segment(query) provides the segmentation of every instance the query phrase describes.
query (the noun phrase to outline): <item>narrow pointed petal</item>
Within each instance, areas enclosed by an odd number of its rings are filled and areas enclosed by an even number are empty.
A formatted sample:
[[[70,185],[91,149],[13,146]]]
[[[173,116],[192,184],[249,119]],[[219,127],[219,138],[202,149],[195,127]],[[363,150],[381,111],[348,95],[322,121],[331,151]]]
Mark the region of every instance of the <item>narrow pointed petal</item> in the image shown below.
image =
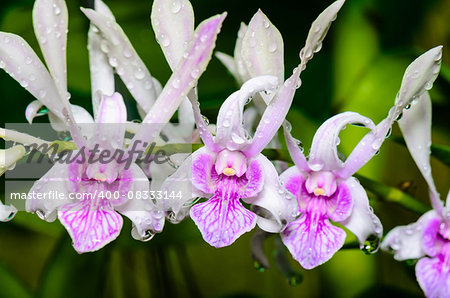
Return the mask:
[[[72,239],[75,250],[79,253],[91,252],[98,250],[115,239],[119,234],[123,224],[123,218],[116,212],[112,208],[107,202],[99,201],[95,203],[88,199],[81,201],[61,206],[58,210],[58,216],[60,221],[68,232]]]
[[[194,205],[191,209],[190,212],[191,217],[198,227],[203,237],[203,239],[211,245],[218,248],[230,245],[239,237],[243,234],[252,230],[256,224],[256,215],[243,207],[238,198],[227,198],[219,196],[214,196],[206,202]]]
[[[216,38],[226,14],[225,13],[210,18],[202,22],[195,31],[194,38],[186,55],[179,64],[178,68],[174,72],[165,86],[157,100],[143,121],[143,123],[157,123],[162,124],[167,123],[189,91],[194,87],[200,76],[205,70],[207,65],[211,58]],[[132,143],[138,140],[143,141],[151,141],[159,132],[162,126],[158,125],[155,125],[139,130],[133,139]]]
[[[0,222],[5,222],[9,221],[14,217],[17,212],[17,209],[13,206],[7,205],[3,205],[3,204],[0,200]]]
[[[187,97],[182,100],[182,101],[178,110],[178,117],[179,123],[181,123],[186,125],[190,124],[194,125],[195,121],[195,119],[192,106],[188,98]]]
[[[241,81],[240,76],[238,72],[237,66],[233,57],[225,53],[220,52],[216,52],[215,55],[219,60],[227,69],[235,79],[238,83],[239,82]]]
[[[406,69],[398,95],[396,99],[396,105],[402,110],[404,106],[408,105],[412,98],[419,98],[426,90],[430,90],[440,70],[442,54],[442,46],[438,46],[431,49],[420,56],[409,65]]]
[[[280,88],[274,98],[266,109],[256,130],[252,143],[243,150],[248,157],[255,156],[263,150],[273,137],[282,124],[288,112],[291,105],[299,78],[300,69],[297,67],[292,76],[288,79],[285,82]]]
[[[91,23],[99,29],[103,37],[101,48],[108,55],[110,65],[114,66],[117,73],[125,84],[130,92],[143,110],[148,111],[156,99],[156,94],[151,75],[147,68],[142,61],[131,44],[121,27],[110,17],[93,10],[81,8],[84,14],[90,19]]]
[[[25,112],[25,116],[28,122],[31,124],[34,118],[38,116],[42,116],[48,113],[38,113],[41,109],[43,106],[43,104],[38,100],[34,100],[28,105]]]
[[[108,95],[112,95],[115,90],[114,77],[114,73],[113,69],[109,63],[107,55],[101,50],[101,46],[102,38],[100,34],[97,29],[92,25],[88,33],[89,64],[90,66],[91,90],[91,95],[93,99],[97,97],[97,92],[99,91],[103,94]],[[98,110],[98,106],[94,100],[93,105],[94,117],[97,117]]]
[[[373,131],[376,127],[370,119],[353,112],[344,112],[329,119],[320,126],[315,135],[311,147],[309,159],[309,166],[316,171],[322,170],[327,171],[333,171],[342,168],[344,164],[338,157],[337,148],[339,141],[339,134],[341,130],[345,128],[347,124],[356,124],[365,126]]]
[[[100,13],[111,18],[115,20],[115,18],[113,14],[107,5],[101,0],[95,0],[94,4],[95,6],[95,10]]]
[[[67,92],[66,53],[68,25],[68,13],[65,1],[63,0],[37,0],[34,5],[33,10],[33,27],[48,68],[53,78],[61,96],[65,97]]]
[[[20,160],[21,158],[25,156],[26,152],[25,148],[21,145],[17,145],[4,150],[6,149],[0,149],[0,176],[4,174],[8,169],[11,169],[15,167],[16,162]]]
[[[209,185],[204,185],[208,192],[204,192],[193,186],[193,169],[194,161],[205,155],[209,155],[214,156],[214,154],[210,152],[206,146],[196,151],[183,162],[173,175],[169,176],[164,182],[161,187],[161,191],[169,194],[174,193],[174,196],[156,203],[159,203],[161,209],[169,213],[172,221],[177,222],[181,221],[186,216],[189,214],[189,210],[196,197],[210,198],[211,194]],[[199,176],[199,172],[195,175]]]
[[[125,123],[127,119],[127,113],[126,109],[125,104],[121,95],[117,92],[110,96],[104,95],[101,104],[99,108],[98,116],[96,120],[96,140],[104,139],[108,140],[112,144],[114,148],[123,148],[123,143],[125,131],[125,125],[119,125]]]
[[[275,233],[279,232],[291,221],[298,215],[298,205],[294,195],[283,187],[279,179],[278,174],[274,166],[267,158],[262,155],[259,155],[253,159],[258,162],[261,169],[263,169],[263,188],[256,196],[243,199],[246,203],[263,208],[265,214],[258,215],[258,219],[257,223],[260,228],[268,232]]]
[[[424,292],[427,297],[434,298],[447,297],[450,292],[450,269],[449,259],[434,258],[426,258],[428,257],[420,259],[416,265],[416,276],[420,286]]]
[[[191,91],[188,97],[191,103],[191,104],[194,114],[196,125],[199,132],[199,134],[203,142],[208,149],[214,152],[219,152],[219,151],[224,149],[224,148],[215,143],[215,142],[214,138],[207,125],[202,115],[201,114],[200,108],[198,102],[196,98],[191,96],[192,91]]]
[[[369,205],[367,194],[364,189],[355,178],[352,177],[340,183],[346,185],[350,191],[351,196],[353,200],[353,210],[350,216],[346,220],[339,222],[341,224],[351,231],[357,238],[360,243],[361,248],[364,248],[365,241],[371,238],[380,241],[383,232],[383,228],[380,221]],[[370,253],[376,252],[378,248],[377,243],[374,248],[370,248]]]
[[[272,91],[278,86],[278,79],[274,76],[266,75],[253,78],[244,83],[239,91],[237,91],[228,97],[222,105],[217,118],[217,129],[215,141],[218,144],[231,150],[238,150],[248,145],[249,141],[247,137],[247,133],[242,126],[244,106],[251,97],[258,92],[267,91]]]
[[[251,78],[246,66],[246,64],[244,61],[242,54],[242,46],[243,40],[248,29],[248,26],[244,23],[242,22],[239,29],[234,51],[234,57],[237,69],[237,71],[239,75],[237,78],[238,83],[241,84]]]
[[[38,199],[37,197],[31,198],[26,201],[26,211],[29,212],[35,213],[42,219],[51,222],[55,220],[57,215],[57,208],[69,202],[68,196],[71,191],[69,187],[69,166],[66,164],[55,164],[42,178],[35,182],[29,192],[32,194],[57,192],[63,195],[64,199],[54,199],[48,198]]]
[[[410,153],[428,185],[429,188],[431,201],[434,208],[442,218],[445,218],[443,203],[440,199],[440,196],[436,189],[432,175],[430,162],[431,128],[431,99],[426,91],[420,98],[418,102],[412,106],[410,110],[404,112],[404,116],[398,122],[407,146]]]
[[[0,47],[0,67],[2,68],[36,98],[60,118],[64,120],[63,111],[65,105],[61,98],[56,86],[53,80],[45,67],[31,48],[22,38],[16,35],[8,33],[0,32],[0,39],[2,43]]]
[[[410,64],[405,72],[400,90],[395,101],[395,106],[391,108],[386,119],[385,119],[378,124],[375,131],[368,133],[355,148],[346,160],[344,168],[336,172],[339,177],[346,178],[351,176],[373,157],[380,148],[386,137],[389,133],[393,124],[397,119],[401,118],[406,108],[410,106],[418,100],[424,99],[423,93],[427,90],[431,89],[433,83],[439,71],[440,67],[442,52],[442,47],[440,46],[430,50],[423,54]]]
[[[128,217],[132,221],[134,229],[132,231],[132,235],[135,240],[148,241],[156,233],[162,231],[164,224],[164,213],[155,206],[151,200],[138,200],[136,195],[132,197],[128,196],[128,199],[123,205],[115,206],[115,210]],[[132,183],[128,195],[132,193],[134,195],[147,193],[151,187],[148,179],[144,172],[135,164],[133,163],[130,168],[132,175]]]
[[[70,104],[71,115],[73,115],[74,120],[77,125],[76,126],[81,129],[81,134],[89,140],[93,135],[93,126],[94,120],[90,114],[82,106],[74,105]],[[68,131],[69,129],[65,122],[59,118],[53,113],[48,111],[48,116],[50,123],[51,127],[56,131]]]
[[[251,77],[254,77],[262,75],[273,75],[277,77],[280,83],[284,81],[284,56],[283,40],[281,35],[277,28],[273,25],[264,13],[260,10],[251,18],[248,28],[242,41],[242,47],[241,52],[248,71]]]
[[[409,225],[396,227],[390,231],[385,237],[380,247],[383,250],[392,252],[394,255],[394,259],[401,261],[412,259],[418,259],[424,256],[425,254],[422,243],[423,233],[425,227],[430,220],[437,217],[436,211],[429,211],[420,217],[418,221]]]
[[[338,13],[345,1],[344,0],[336,1],[324,10],[316,19],[312,24],[306,40],[304,48],[300,51],[300,58],[304,66],[309,60],[311,60],[314,54],[315,53],[319,52],[322,47],[322,43],[330,27],[332,22],[336,19]]]
[[[300,142],[296,140],[292,137],[291,133],[287,127],[286,124],[283,124],[284,133],[287,147],[290,155],[294,163],[300,170],[305,172],[309,172],[310,170],[307,160],[303,153],[303,149],[299,147]]]
[[[151,14],[151,19],[153,30],[167,60],[171,69],[175,70],[183,55],[188,48],[188,45],[194,33],[194,14],[192,6],[188,0],[157,0],[153,2]]]
[[[346,235],[345,231],[340,228],[333,226],[325,216],[316,214],[305,213],[298,219],[290,223],[282,233],[282,240],[293,256],[300,264],[304,269],[311,269],[326,262],[341,248],[344,243]]]

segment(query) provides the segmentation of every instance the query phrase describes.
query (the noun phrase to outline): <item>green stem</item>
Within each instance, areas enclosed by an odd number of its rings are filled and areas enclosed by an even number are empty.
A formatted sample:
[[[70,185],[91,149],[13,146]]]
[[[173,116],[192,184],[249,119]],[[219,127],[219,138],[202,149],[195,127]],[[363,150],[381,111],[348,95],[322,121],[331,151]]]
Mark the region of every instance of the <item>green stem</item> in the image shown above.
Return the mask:
[[[412,211],[422,214],[426,212],[432,208],[430,206],[407,194],[396,188],[385,185],[379,182],[360,175],[358,174],[353,175],[358,179],[363,187],[376,195],[380,197],[381,200],[388,202],[392,202],[402,206]]]

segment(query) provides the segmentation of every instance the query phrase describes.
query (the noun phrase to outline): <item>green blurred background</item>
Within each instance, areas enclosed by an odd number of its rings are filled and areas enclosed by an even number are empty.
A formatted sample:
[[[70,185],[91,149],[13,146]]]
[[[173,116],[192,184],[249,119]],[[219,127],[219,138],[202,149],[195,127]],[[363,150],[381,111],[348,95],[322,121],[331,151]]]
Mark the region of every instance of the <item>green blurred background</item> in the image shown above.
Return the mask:
[[[288,279],[277,267],[274,256],[277,251],[274,236],[268,239],[264,248],[272,267],[262,272],[254,269],[250,251],[251,232],[246,234],[228,248],[216,249],[203,242],[199,232],[190,219],[178,225],[167,223],[164,231],[147,244],[132,240],[130,234],[131,225],[127,220],[119,238],[98,252],[78,256],[72,248],[70,238],[59,223],[42,222],[34,215],[20,212],[13,221],[0,224],[0,297],[286,297],[377,297],[383,295],[402,297],[422,296],[422,292],[415,281],[413,263],[394,262],[391,255],[381,252],[367,257],[358,249],[342,249],[327,263],[313,270],[304,270],[288,255],[288,262],[303,275],[303,281],[294,286],[289,284]],[[307,152],[315,131],[324,120],[339,112],[351,110],[372,118],[376,122],[382,120],[393,103],[405,69],[412,60],[431,47],[444,44],[443,67],[431,93],[433,104],[433,143],[449,146],[450,68],[450,0],[352,0],[343,6],[326,39],[322,51],[316,55],[302,75],[303,85],[298,91],[288,117],[293,127],[293,135],[303,141]],[[259,7],[282,33],[285,43],[285,67],[287,76],[298,63],[298,52],[304,44],[310,24],[332,1],[292,1],[194,0],[193,5],[197,23],[211,15],[227,11],[228,15],[218,39],[216,50],[232,54],[240,21],[248,22]],[[154,76],[164,83],[168,79],[170,72],[150,26],[150,9],[153,1],[133,0],[106,0],[108,4],[139,54]],[[406,148],[393,140],[400,135],[396,124],[392,136],[384,144],[379,154],[358,173],[390,186],[401,187],[412,184],[403,190],[428,204],[427,189]],[[89,24],[78,8],[92,5],[90,1],[66,0],[69,10],[68,65],[68,83],[72,103],[79,104],[91,111],[88,69],[87,32]],[[237,88],[236,83],[217,59],[213,59],[199,82],[199,97],[203,113],[210,119],[214,119],[222,101]],[[41,57],[32,29],[32,0],[1,0],[0,5],[0,30],[17,34],[25,38]],[[1,70],[2,124],[25,122],[24,109],[34,98]],[[394,226],[415,221],[420,215],[369,193],[371,204],[387,231]],[[445,197],[450,181],[450,172],[445,164],[432,157],[432,167],[438,190]],[[346,156],[367,130],[350,126],[341,133],[340,149]],[[119,86],[132,113],[136,111],[134,102],[123,86]],[[348,242],[355,241],[354,235],[348,232]]]

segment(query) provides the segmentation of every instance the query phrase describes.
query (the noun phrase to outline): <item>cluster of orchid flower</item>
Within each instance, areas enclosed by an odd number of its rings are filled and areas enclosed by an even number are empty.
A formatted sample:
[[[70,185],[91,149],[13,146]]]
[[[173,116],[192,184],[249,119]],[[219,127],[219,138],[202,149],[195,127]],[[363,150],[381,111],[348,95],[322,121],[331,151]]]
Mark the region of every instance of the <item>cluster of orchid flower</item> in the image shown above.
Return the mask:
[[[77,150],[84,148],[122,149],[133,162],[127,167],[117,160],[104,164],[76,160],[69,164],[55,164],[42,178],[35,182],[30,192],[42,193],[50,191],[91,193],[108,190],[124,193],[149,190],[154,177],[165,177],[160,189],[166,192],[183,190],[181,196],[165,200],[107,199],[93,197],[79,200],[26,200],[26,211],[35,213],[48,222],[59,219],[71,236],[75,250],[80,253],[96,251],[115,239],[119,235],[123,222],[120,212],[133,222],[132,237],[145,242],[163,230],[165,218],[174,224],[190,216],[199,229],[205,241],[215,247],[229,246],[244,233],[253,230],[257,224],[262,231],[280,234],[282,241],[303,268],[311,269],[329,260],[344,244],[347,232],[332,223],[338,223],[355,234],[363,251],[370,254],[376,252],[383,234],[382,225],[370,206],[366,192],[353,175],[375,155],[397,119],[412,155],[428,184],[434,210],[425,214],[415,223],[405,227],[397,227],[386,236],[380,247],[394,251],[396,260],[420,259],[416,266],[417,280],[428,297],[448,297],[450,289],[450,196],[444,208],[433,183],[429,163],[431,118],[430,101],[427,93],[439,73],[442,47],[433,48],[416,59],[407,69],[393,106],[385,119],[376,125],[368,118],[353,112],[345,112],[334,116],[320,126],[314,137],[308,159],[297,141],[291,136],[289,123],[285,119],[296,91],[301,85],[300,76],[308,61],[320,50],[327,31],[345,1],[339,0],[325,9],[313,23],[299,56],[301,61],[288,79],[284,80],[283,41],[280,33],[260,10],[255,14],[248,25],[241,24],[233,57],[222,53],[216,55],[241,85],[240,89],[229,96],[220,108],[215,126],[209,124],[201,114],[196,92],[197,82],[212,56],[216,38],[226,14],[216,15],[204,21],[194,30],[194,12],[188,0],[154,0],[151,21],[158,41],[173,73],[163,88],[147,69],[107,6],[100,0],[95,0],[95,9],[81,9],[91,22],[88,37],[94,118],[83,108],[69,103],[66,74],[66,48],[68,13],[64,0],[36,0],[33,11],[33,24],[47,69],[28,44],[17,35],[0,32],[0,66],[36,98],[26,109],[26,118],[30,123],[45,110],[54,129],[69,131]],[[131,148],[143,150],[156,139],[178,109],[179,121],[191,127],[190,141],[200,137],[204,146],[190,154],[178,154],[176,169],[150,163],[148,167],[139,167]],[[2,174],[27,154],[26,146],[43,140],[15,131],[1,129],[3,139],[21,143],[3,151]],[[343,161],[337,152],[338,134],[348,124],[357,124],[370,129],[347,158]],[[131,125],[134,135],[130,140],[124,137],[130,126],[122,96],[115,90],[114,75],[120,76],[137,103],[143,123]],[[294,166],[284,170],[261,153],[266,146],[278,146],[276,135],[281,126]],[[0,221],[12,220],[16,210],[13,205],[0,205]],[[173,143],[185,138],[166,132]],[[121,124],[114,129],[104,124]],[[85,122],[94,129],[83,129]],[[261,121],[254,124],[259,112]]]

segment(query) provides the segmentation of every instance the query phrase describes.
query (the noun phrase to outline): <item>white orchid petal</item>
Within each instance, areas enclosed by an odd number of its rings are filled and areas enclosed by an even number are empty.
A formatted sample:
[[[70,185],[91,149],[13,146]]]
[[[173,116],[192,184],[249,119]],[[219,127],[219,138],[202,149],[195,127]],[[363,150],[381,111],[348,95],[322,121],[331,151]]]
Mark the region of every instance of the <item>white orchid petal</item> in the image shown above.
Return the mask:
[[[339,159],[337,149],[340,131],[345,128],[349,124],[355,124],[365,126],[373,131],[375,130],[375,125],[370,119],[354,112],[345,112],[334,116],[323,123],[319,128],[314,136],[310,152],[309,163],[311,169],[316,170],[334,171],[343,167],[344,163]]]
[[[259,194],[255,197],[247,198],[243,199],[246,203],[264,208],[270,215],[268,218],[262,215],[258,215],[257,223],[260,228],[268,232],[275,233],[279,233],[286,225],[286,224],[295,219],[298,214],[297,209],[298,211],[297,201],[294,196],[286,189],[282,186],[277,172],[273,164],[263,155],[260,154],[254,158],[259,162],[264,174],[264,183],[263,188]]]
[[[92,25],[88,33],[89,64],[90,66],[91,88],[91,93],[92,98],[96,98],[96,92],[100,90],[102,94],[111,95],[115,92],[114,76],[114,72],[112,67],[110,66],[107,55],[101,50],[101,45],[102,39],[100,35]],[[94,117],[96,117],[98,110],[98,106],[93,103]]]
[[[133,225],[132,235],[136,240],[146,241],[150,240],[155,233],[162,231],[164,224],[164,213],[156,207],[151,200],[141,200],[134,197],[129,199],[123,205],[117,206],[114,209],[126,216],[132,221]],[[130,191],[135,194],[148,192],[150,188],[149,180],[145,174],[137,165],[133,163],[130,168],[132,172],[132,185]]]
[[[383,232],[383,228],[380,221],[369,205],[367,194],[365,190],[355,178],[352,177],[340,183],[345,183],[349,188],[353,202],[353,209],[351,214],[347,219],[340,223],[352,232],[357,238],[362,249],[365,245],[365,241],[371,238],[371,236],[375,237],[377,242],[380,240]],[[378,248],[376,245],[371,252],[375,252]]]
[[[325,9],[316,19],[312,24],[306,40],[304,48],[300,51],[300,55],[299,55],[303,65],[305,65],[308,61],[312,59],[313,55],[319,51],[322,47],[322,43],[330,27],[332,22],[336,19],[338,13],[345,1],[343,0],[338,0]]]
[[[282,36],[278,30],[262,12],[261,10],[258,10],[249,23],[248,28],[243,38],[241,52],[248,71],[251,77],[263,75],[273,75],[277,77],[280,83],[284,81],[284,52]]]
[[[2,68],[45,106],[46,106],[59,117],[63,119],[64,102],[60,100],[60,95],[54,82],[47,70],[30,46],[20,37],[16,35],[8,33],[0,32],[0,67]]]
[[[155,0],[152,7],[151,18],[152,26],[155,32],[158,41],[169,65],[172,70],[176,69],[178,64],[186,51],[187,51],[189,43],[193,36],[194,32],[194,14],[192,6],[188,0]]]
[[[25,156],[26,152],[25,148],[21,145],[17,145],[12,147],[5,150],[6,149],[0,149],[0,176],[4,174],[8,169],[14,168],[15,165],[18,160]]]
[[[217,120],[217,131],[215,141],[218,144],[231,150],[236,150],[241,149],[249,144],[250,140],[246,138],[246,133],[242,124],[243,120],[243,114],[244,106],[251,97],[258,92],[267,91],[271,92],[277,87],[279,82],[276,76],[265,75],[252,78],[242,85],[241,89],[235,92],[227,98],[220,108]],[[233,135],[243,140],[241,142],[237,142],[233,139]]]
[[[117,73],[121,78],[135,99],[144,111],[148,111],[153,104],[156,97],[156,93],[150,73],[132,46],[121,27],[111,18],[93,10],[81,8],[83,12],[100,31],[103,37],[101,44],[101,49],[108,54],[110,65],[114,67]]]
[[[95,6],[95,10],[100,13],[115,20],[115,18],[112,12],[106,4],[101,0],[95,0],[94,4]]]
[[[51,222],[57,218],[57,208],[62,205],[66,204],[70,202],[69,197],[70,190],[69,187],[69,165],[57,163],[41,178],[35,182],[29,192],[32,194],[43,194],[52,192],[56,192],[61,195],[58,199],[54,199],[48,196],[41,196],[39,199],[38,195],[32,196],[29,197],[26,202],[26,211],[29,212],[35,213],[42,219]]]
[[[75,123],[80,124],[90,124],[94,123],[94,120],[90,114],[83,107],[76,105],[70,105],[71,110],[71,114],[72,114],[75,120]],[[64,122],[53,113],[49,112],[48,114],[50,122],[50,124],[54,130],[59,131],[67,131],[68,129]],[[83,135],[86,136],[90,136],[90,134],[86,134],[86,131],[83,131]],[[88,127],[83,125],[83,128]]]
[[[394,259],[401,261],[411,259],[417,259],[422,257],[426,254],[422,246],[423,238],[423,231],[430,219],[437,217],[436,211],[429,211],[420,217],[418,221],[409,225],[396,227],[390,231],[385,237],[380,247],[382,250],[394,252]]]
[[[67,37],[68,27],[68,13],[65,1],[63,0],[37,0],[34,5],[33,10],[33,24],[35,33],[49,70],[62,97],[66,97],[67,91],[66,56]]]
[[[444,217],[444,207],[439,194],[436,189],[432,175],[430,162],[431,128],[431,100],[427,92],[424,92],[421,96],[418,102],[412,106],[410,110],[405,111],[403,117],[398,122],[407,146],[410,153],[428,185],[429,188],[431,201],[434,208],[443,219]]]
[[[205,70],[207,65],[211,58],[217,35],[220,31],[221,25],[227,13],[214,16],[204,21],[199,25],[194,34],[194,38],[186,54],[183,58],[165,86],[157,100],[148,113],[142,123],[155,123],[163,124],[167,123],[182,101],[188,93],[195,85],[200,76]],[[153,125],[139,130],[131,142],[148,142],[157,136],[162,127],[161,125]]]
[[[96,140],[106,140],[112,144],[114,148],[122,148],[125,134],[125,125],[127,118],[127,112],[123,98],[120,94],[116,92],[112,96],[104,95],[100,106],[98,116],[96,120]]]
[[[430,90],[439,72],[441,63],[442,53],[442,46],[438,46],[431,49],[426,52],[413,61],[406,69],[398,95],[395,102],[397,109],[401,111],[414,99],[422,95],[426,90]]]
[[[299,78],[300,69],[299,67],[294,70],[294,72],[291,77],[287,79],[284,83],[278,90],[274,98],[267,107],[256,130],[252,143],[245,148],[244,152],[249,157],[255,156],[261,152],[271,140],[284,121],[287,114],[292,103]]]
[[[39,111],[43,106],[43,104],[38,100],[34,100],[28,105],[25,112],[25,116],[28,122],[31,124],[34,118],[38,116],[42,116],[46,114],[47,113],[41,113],[43,114],[38,113]]]
[[[17,211],[17,209],[13,206],[7,205],[3,205],[3,204],[0,200],[0,222],[6,222],[12,219],[15,215]]]
[[[237,66],[235,62],[235,59],[229,55],[221,52],[216,52],[215,55],[219,60],[227,69],[235,79],[236,81],[240,83],[241,81],[241,79],[238,71]]]
[[[245,23],[241,23],[238,33],[238,35],[235,46],[234,53],[234,57],[237,69],[237,71],[239,75],[238,83],[241,84],[249,79],[250,79],[250,75],[248,71],[242,55],[242,46],[243,40],[248,29],[248,27]]]

